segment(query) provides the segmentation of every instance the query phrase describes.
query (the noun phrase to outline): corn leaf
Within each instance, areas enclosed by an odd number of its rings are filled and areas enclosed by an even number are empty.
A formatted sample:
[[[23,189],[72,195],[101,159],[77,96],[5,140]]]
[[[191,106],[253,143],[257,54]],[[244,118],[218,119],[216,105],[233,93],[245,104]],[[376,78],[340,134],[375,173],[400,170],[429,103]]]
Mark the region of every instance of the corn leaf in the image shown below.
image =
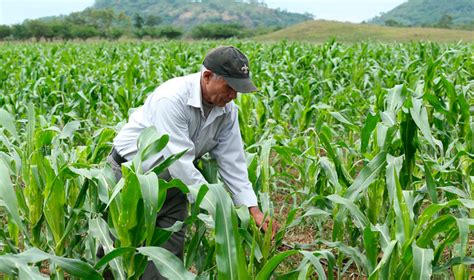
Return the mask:
[[[186,270],[183,264],[180,259],[173,254],[167,250],[160,247],[141,247],[137,248],[138,252],[146,256],[151,259],[161,275],[169,279],[181,279],[185,280],[190,279],[195,279],[195,276],[193,274]]]
[[[278,254],[271,258],[264,266],[259,272],[256,276],[255,280],[264,280],[272,278],[270,277],[272,273],[281,262],[290,256],[295,254],[299,252],[296,250],[290,250]]]
[[[432,267],[431,262],[433,259],[433,249],[426,249],[418,247],[414,242],[412,246],[413,252],[413,273],[411,279],[416,280],[430,280],[432,272]]]
[[[243,249],[240,242],[240,237],[238,233],[237,222],[237,216],[232,201],[229,196],[225,191],[222,184],[216,185],[209,185],[209,191],[215,194],[215,203],[216,207],[215,220],[216,242],[216,260],[219,279],[244,279],[248,278],[247,271],[245,265],[245,257],[243,254]]]
[[[23,229],[23,224],[19,214],[18,208],[18,204],[14,189],[10,177],[10,173],[8,168],[2,160],[0,160],[0,200],[3,201],[3,204],[6,208],[8,212],[12,217],[16,225],[21,229]]]

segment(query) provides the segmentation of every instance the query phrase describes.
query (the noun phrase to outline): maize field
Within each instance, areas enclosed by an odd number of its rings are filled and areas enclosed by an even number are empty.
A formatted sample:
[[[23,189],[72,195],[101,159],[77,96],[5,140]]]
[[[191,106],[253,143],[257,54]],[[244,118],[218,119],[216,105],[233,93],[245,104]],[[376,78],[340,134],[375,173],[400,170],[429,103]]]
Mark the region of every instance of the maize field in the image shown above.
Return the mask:
[[[387,44],[375,43],[342,44],[333,40],[320,45],[291,42],[263,43],[232,41],[220,42],[163,42],[22,43],[0,43],[0,279],[102,279],[107,270],[117,279],[139,279],[150,260],[168,279],[473,279],[474,270],[474,45],[426,43]],[[249,175],[263,212],[281,225],[274,239],[259,229],[245,208],[234,206],[217,173],[215,162],[207,156],[196,163],[211,185],[187,186],[178,180],[164,181],[157,176],[181,155],[175,155],[148,172],[143,172],[141,163],[167,145],[168,137],[146,128],[138,141],[139,152],[135,158],[122,166],[123,177],[118,183],[106,159],[112,147],[112,140],[134,108],[142,105],[147,95],[163,82],[173,77],[197,72],[207,51],[220,44],[234,44],[248,56],[253,79],[260,90],[252,94],[240,94],[237,99],[240,127],[247,157]],[[166,229],[154,228],[156,216],[163,204],[167,189],[176,187],[196,197],[186,220]],[[179,259],[159,246],[183,226],[187,228],[184,260]],[[96,254],[99,245],[104,248],[105,256],[98,258]]]

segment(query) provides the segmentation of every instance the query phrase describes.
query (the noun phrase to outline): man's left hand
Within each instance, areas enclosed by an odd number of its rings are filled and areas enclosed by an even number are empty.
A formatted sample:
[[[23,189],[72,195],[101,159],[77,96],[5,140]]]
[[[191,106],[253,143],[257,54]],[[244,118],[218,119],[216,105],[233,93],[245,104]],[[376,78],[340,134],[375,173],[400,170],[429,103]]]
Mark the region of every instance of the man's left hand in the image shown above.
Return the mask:
[[[254,219],[256,224],[259,228],[261,228],[266,232],[268,229],[270,218],[268,217],[265,218],[265,216],[257,206],[251,206],[253,207],[249,207],[249,212]],[[276,234],[280,227],[277,221],[274,219],[272,222],[272,239],[274,239],[275,234]]]

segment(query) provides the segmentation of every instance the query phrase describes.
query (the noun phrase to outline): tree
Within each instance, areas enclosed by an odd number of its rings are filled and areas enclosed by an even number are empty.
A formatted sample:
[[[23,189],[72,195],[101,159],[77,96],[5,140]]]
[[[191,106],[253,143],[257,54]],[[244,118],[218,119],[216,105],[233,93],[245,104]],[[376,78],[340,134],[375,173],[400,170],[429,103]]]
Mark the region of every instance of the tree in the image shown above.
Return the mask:
[[[453,17],[447,14],[444,14],[441,18],[435,25],[435,27],[444,28],[451,28],[453,24]]]
[[[403,25],[397,21],[393,19],[389,19],[384,22],[386,26],[399,27],[400,27]]]
[[[162,20],[159,16],[155,15],[147,15],[145,19],[144,24],[146,26],[156,26],[160,24],[161,24]]]
[[[31,32],[28,29],[24,24],[16,24],[12,26],[12,34],[15,39],[20,40],[25,40],[31,38],[32,36]]]
[[[3,40],[12,34],[12,28],[10,26],[6,25],[0,25],[0,40]]]
[[[89,13],[86,13],[88,20],[89,24],[93,25],[98,29],[104,32],[105,31],[109,30],[112,26],[116,16],[113,10],[109,8],[107,9],[91,9],[90,8]]]
[[[240,37],[243,26],[236,24],[226,24],[213,23],[209,24],[205,24],[197,26],[191,30],[191,37],[198,39],[204,38],[219,39],[224,39],[234,37]]]
[[[144,20],[139,14],[135,14],[133,18],[133,26],[138,29],[141,29],[142,28],[144,24]]]
[[[176,39],[182,36],[183,32],[181,29],[173,27],[174,26],[164,26],[160,28],[160,36],[163,37],[170,39]]]
[[[72,27],[72,36],[76,38],[79,38],[83,40],[94,37],[99,35],[99,33],[97,29],[93,26],[81,26],[77,25]]]
[[[27,29],[29,32],[30,36],[35,37],[36,41],[40,41],[41,38],[50,39],[52,39],[53,35],[54,35],[50,23],[42,20],[37,19],[35,20],[26,20],[23,24]]]
[[[120,38],[123,34],[124,33],[122,29],[115,27],[109,31],[109,32],[107,37],[112,40],[116,40]]]
[[[157,39],[161,37],[160,28],[156,27],[145,27],[141,30],[143,31],[142,36],[149,36],[150,38]]]
[[[71,28],[72,28],[70,24],[68,24],[68,22],[64,20],[57,20],[52,23],[51,28],[55,38],[61,38],[66,41],[69,40],[73,39],[73,36]]]

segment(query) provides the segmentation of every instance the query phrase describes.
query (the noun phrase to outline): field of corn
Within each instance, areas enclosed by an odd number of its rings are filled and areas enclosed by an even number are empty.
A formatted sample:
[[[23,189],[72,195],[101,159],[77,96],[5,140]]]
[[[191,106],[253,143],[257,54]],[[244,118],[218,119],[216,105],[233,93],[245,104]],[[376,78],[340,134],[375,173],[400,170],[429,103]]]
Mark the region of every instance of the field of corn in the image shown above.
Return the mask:
[[[247,153],[249,176],[258,196],[261,209],[279,221],[281,228],[274,239],[259,230],[245,208],[235,208],[219,179],[213,159],[203,158],[198,164],[211,186],[187,186],[176,180],[166,182],[157,177],[179,154],[145,174],[140,163],[167,144],[167,138],[148,128],[139,139],[139,155],[123,167],[124,178],[117,183],[110,168],[105,163],[113,138],[128,117],[129,111],[143,103],[148,93],[168,78],[199,71],[204,54],[218,42],[70,43],[33,44],[7,43],[0,45],[0,279],[101,279],[105,271],[110,271],[116,279],[139,279],[148,260],[152,261],[164,276],[175,279],[473,279],[474,266],[474,44],[443,45],[434,43],[391,44],[365,43],[347,45],[332,41],[321,45],[285,42],[270,44],[231,41],[248,55],[254,80],[260,89],[259,93],[242,95],[237,98],[241,131]],[[185,221],[166,229],[154,229],[155,218],[169,187],[177,187],[198,197]],[[188,226],[183,262],[158,246],[183,226]],[[100,244],[107,254],[101,260],[95,255]]]

